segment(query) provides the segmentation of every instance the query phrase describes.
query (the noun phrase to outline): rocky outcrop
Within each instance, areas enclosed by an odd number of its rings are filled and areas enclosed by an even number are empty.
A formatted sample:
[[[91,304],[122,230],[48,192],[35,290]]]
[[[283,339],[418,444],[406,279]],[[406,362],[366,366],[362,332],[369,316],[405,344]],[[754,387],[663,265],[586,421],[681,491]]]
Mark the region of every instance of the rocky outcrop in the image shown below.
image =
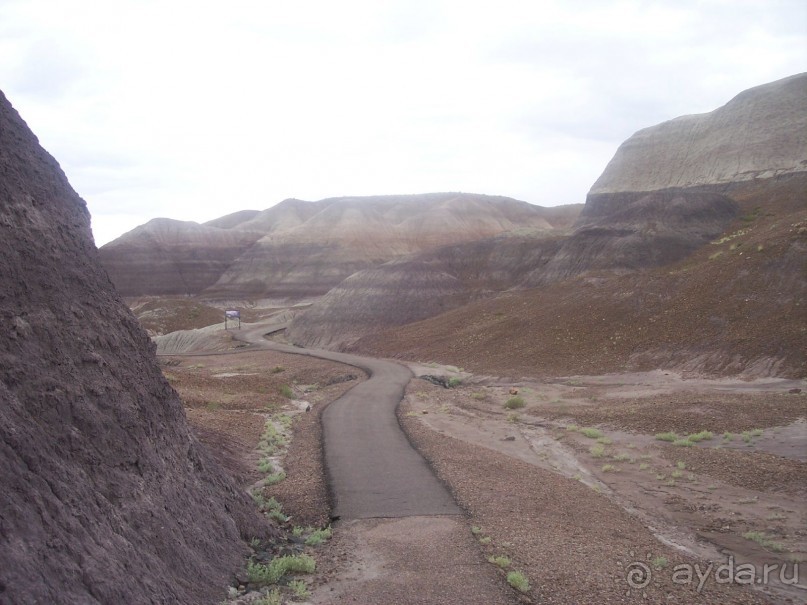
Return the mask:
[[[583,220],[609,215],[618,200],[599,195],[623,192],[643,192],[763,179],[807,170],[807,72],[744,91],[720,108],[705,114],[683,116],[639,131],[622,144],[602,174],[591,188],[589,202],[583,214]]]
[[[529,275],[522,285],[533,286],[545,284],[593,270],[626,270],[663,265],[683,258],[722,233],[736,215],[737,207],[729,193],[740,183],[780,179],[807,170],[807,74],[801,74],[742,92],[724,106],[706,114],[685,116],[639,131],[622,144],[589,193],[573,234],[550,263]]]
[[[581,219],[579,227],[562,244],[556,254],[545,264],[536,267],[519,283],[519,287],[532,287],[552,283],[588,271],[622,272],[672,263],[683,258],[721,234],[736,216],[738,205],[728,196],[706,189],[669,189],[661,191],[644,193],[631,192],[607,194],[614,211],[597,219]]]
[[[0,92],[0,322],[0,482],[0,602],[17,604],[216,603],[249,550],[242,540],[267,531],[245,494],[227,477],[190,432],[180,401],[159,370],[151,341],[118,296],[98,260],[85,203],[73,191],[55,160],[49,156]]]

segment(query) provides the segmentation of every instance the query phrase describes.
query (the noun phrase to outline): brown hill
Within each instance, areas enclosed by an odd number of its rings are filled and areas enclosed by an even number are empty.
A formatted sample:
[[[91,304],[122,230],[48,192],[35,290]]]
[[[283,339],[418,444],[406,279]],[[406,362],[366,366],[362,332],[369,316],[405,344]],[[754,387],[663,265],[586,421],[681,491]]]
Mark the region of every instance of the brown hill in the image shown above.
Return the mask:
[[[190,432],[178,397],[161,374],[151,341],[121,300],[98,262],[85,203],[73,191],[55,160],[49,156],[0,92],[0,316],[5,327],[0,333],[0,552],[0,603],[166,603],[193,604],[216,601],[249,550],[241,539],[267,532],[244,493],[224,474]]]
[[[125,296],[156,295],[194,295],[214,283],[239,255],[260,238],[262,234],[231,228],[224,228],[193,222],[159,218],[150,221],[102,247],[100,253],[102,263],[119,292]],[[232,223],[234,216],[230,215],[212,223],[226,225]],[[236,227],[243,223],[235,222]]]
[[[803,260],[807,257],[807,173],[735,184],[725,192],[737,202],[741,216],[730,225],[725,234],[676,264],[615,276],[610,273],[593,272],[553,284],[476,303],[415,323],[360,339],[351,349],[368,354],[454,364],[480,372],[511,376],[566,375],[668,368],[699,373],[799,377],[807,375],[804,348],[807,338],[804,317],[807,289]]]
[[[209,300],[298,299],[322,295],[352,274],[407,255],[462,242],[474,241],[504,233],[544,233],[566,228],[576,217],[580,207],[543,208],[508,198],[460,193],[440,193],[415,195],[332,198],[313,203],[290,199],[262,212],[245,211],[203,224],[157,219],[100,248],[101,258],[113,281],[127,297],[148,294],[198,294]]]
[[[289,200],[284,203],[286,212],[282,219],[258,217],[242,227],[253,229],[258,221],[272,230],[236,260],[215,284],[203,293],[208,298],[299,298],[321,296],[354,273],[409,254],[430,250],[444,245],[476,240],[506,232],[523,231],[553,231],[551,221],[556,215],[561,223],[568,218],[565,214],[507,198],[471,194],[439,193],[418,195],[334,198],[312,203]]]

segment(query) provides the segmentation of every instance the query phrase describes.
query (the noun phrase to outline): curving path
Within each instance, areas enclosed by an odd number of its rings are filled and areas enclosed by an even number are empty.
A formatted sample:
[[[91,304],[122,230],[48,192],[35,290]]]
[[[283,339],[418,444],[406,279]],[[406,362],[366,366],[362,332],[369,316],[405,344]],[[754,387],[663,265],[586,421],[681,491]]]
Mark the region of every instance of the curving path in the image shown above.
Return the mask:
[[[355,366],[368,373],[369,379],[356,386],[328,406],[323,414],[323,428],[325,460],[334,501],[334,516],[343,519],[356,519],[443,515],[457,515],[461,513],[445,486],[439,482],[426,462],[408,441],[397,421],[395,410],[412,375],[408,369],[397,363],[325,350],[307,349],[275,343],[265,339],[263,335],[284,328],[284,325],[245,325],[233,337],[259,347],[286,353],[310,356]]]

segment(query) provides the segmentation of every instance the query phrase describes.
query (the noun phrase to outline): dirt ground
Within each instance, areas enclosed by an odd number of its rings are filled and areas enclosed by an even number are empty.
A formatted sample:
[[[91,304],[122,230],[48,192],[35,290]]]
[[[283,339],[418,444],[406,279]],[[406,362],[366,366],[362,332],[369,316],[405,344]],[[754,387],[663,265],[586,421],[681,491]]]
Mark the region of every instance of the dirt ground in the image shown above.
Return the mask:
[[[416,374],[453,376],[464,380],[457,388],[447,389],[424,380],[412,380],[400,412],[403,425],[473,519],[492,538],[490,551],[502,551],[523,567],[535,586],[530,595],[538,602],[565,603],[587,602],[598,594],[597,603],[630,602],[630,592],[652,602],[750,602],[807,603],[803,570],[797,587],[790,584],[796,570],[807,558],[807,421],[807,395],[788,391],[805,386],[791,381],[686,381],[667,372],[574,378],[556,381],[503,384],[489,378],[476,378],[453,368],[412,364]],[[731,557],[736,566],[751,563],[757,572],[753,579],[760,591],[751,593],[709,577],[699,595],[672,581],[675,566],[713,560],[715,569]],[[627,563],[649,565],[653,582],[637,592],[626,583]],[[688,446],[659,440],[654,435],[674,431],[680,437],[710,430],[714,435]],[[506,409],[511,389],[517,389],[525,407]],[[762,579],[765,564],[775,570]],[[736,585],[747,579],[736,575]]]
[[[807,395],[790,391],[805,386],[794,381],[694,381],[666,372],[582,377],[512,384],[489,377],[476,377],[452,367],[410,364],[415,374],[459,378],[457,388],[445,388],[423,379],[412,379],[398,417],[410,438],[450,489],[467,516],[372,520],[334,524],[334,539],[316,548],[317,575],[305,578],[312,592],[310,603],[639,603],[807,603],[802,567],[807,556]],[[258,444],[267,417],[281,412],[294,416],[291,445],[278,460],[288,478],[263,492],[278,499],[291,519],[286,526],[327,526],[330,513],[322,456],[320,415],[325,406],[363,378],[354,368],[298,356],[258,351],[193,357],[163,357],[164,372],[182,397],[194,430],[246,487],[260,480]],[[659,440],[656,433],[674,432],[680,437],[710,430],[713,435],[687,447]],[[508,587],[506,573],[521,571],[531,584],[526,594]],[[511,389],[517,389],[525,407],[506,409]],[[740,585],[747,580],[750,563],[757,591]],[[505,568],[487,561],[496,556],[510,559]],[[293,398],[283,395],[284,386],[292,390]],[[734,582],[720,581],[730,572]]]

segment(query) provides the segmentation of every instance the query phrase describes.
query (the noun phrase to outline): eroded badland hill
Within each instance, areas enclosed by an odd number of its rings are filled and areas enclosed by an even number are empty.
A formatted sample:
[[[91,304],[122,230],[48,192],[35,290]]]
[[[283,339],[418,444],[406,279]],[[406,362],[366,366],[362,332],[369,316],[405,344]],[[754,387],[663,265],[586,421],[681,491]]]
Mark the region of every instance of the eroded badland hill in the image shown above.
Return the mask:
[[[243,540],[267,535],[269,530],[246,495],[219,467],[191,433],[178,397],[160,372],[151,341],[117,294],[101,265],[91,236],[89,213],[53,158],[46,153],[9,102],[0,93],[0,314],[4,328],[0,333],[0,559],[0,603],[196,603],[216,601],[249,550]]]

